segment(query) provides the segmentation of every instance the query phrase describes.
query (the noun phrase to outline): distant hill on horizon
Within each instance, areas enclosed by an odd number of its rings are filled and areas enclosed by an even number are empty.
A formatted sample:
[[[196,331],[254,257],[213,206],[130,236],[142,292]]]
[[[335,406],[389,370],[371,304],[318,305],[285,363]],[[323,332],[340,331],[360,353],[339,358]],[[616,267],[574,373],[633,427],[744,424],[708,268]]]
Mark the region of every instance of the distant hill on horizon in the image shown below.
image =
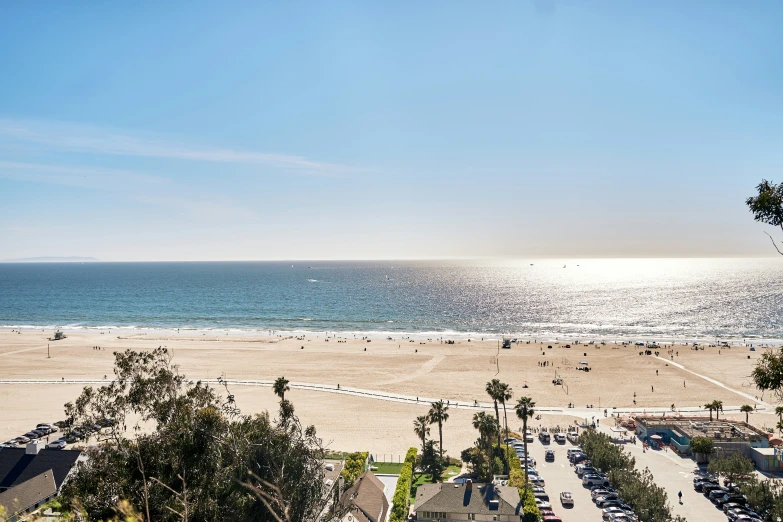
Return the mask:
[[[0,260],[3,263],[46,263],[69,262],[97,262],[98,259],[91,257],[67,256],[62,257],[54,256],[45,256],[41,257],[36,257]]]

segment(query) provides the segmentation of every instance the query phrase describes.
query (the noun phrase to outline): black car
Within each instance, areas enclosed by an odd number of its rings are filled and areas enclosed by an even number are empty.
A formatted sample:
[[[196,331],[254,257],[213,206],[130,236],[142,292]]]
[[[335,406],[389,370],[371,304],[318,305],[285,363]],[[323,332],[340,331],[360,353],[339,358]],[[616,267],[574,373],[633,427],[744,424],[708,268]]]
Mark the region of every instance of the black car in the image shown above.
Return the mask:
[[[708,494],[704,494],[714,503],[718,498],[722,498],[725,495],[729,493],[728,488],[719,487],[714,489],[710,490]]]
[[[701,480],[694,483],[694,490],[699,492],[703,492],[703,488],[705,485],[716,486],[717,488],[718,484],[714,481],[710,480]]]
[[[707,483],[702,485],[701,491],[705,496],[709,498],[709,493],[714,490],[719,489],[723,489],[719,485],[712,483]]]
[[[726,504],[731,504],[731,503],[744,506],[747,502],[747,500],[744,496],[733,493],[728,493],[723,496],[713,501],[716,505],[720,507]]]
[[[554,451],[550,450],[547,450],[545,453],[545,461],[550,462],[554,462],[555,458],[555,456]]]

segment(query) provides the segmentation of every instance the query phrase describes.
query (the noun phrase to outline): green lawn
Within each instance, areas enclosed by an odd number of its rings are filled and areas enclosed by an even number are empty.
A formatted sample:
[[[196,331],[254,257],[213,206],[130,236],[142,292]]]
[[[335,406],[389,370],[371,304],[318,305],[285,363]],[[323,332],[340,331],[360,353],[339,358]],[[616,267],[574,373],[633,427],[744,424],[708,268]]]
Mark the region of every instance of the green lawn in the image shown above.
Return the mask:
[[[374,473],[381,474],[399,474],[404,463],[377,462],[371,463],[371,467],[377,467],[378,469],[373,471]]]

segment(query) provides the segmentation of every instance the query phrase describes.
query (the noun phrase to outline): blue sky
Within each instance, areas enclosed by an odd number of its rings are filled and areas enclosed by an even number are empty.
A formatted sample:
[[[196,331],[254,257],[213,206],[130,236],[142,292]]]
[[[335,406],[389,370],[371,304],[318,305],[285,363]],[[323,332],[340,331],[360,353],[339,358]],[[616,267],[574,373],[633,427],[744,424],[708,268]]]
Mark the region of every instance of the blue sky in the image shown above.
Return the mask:
[[[91,256],[106,260],[427,258],[489,256],[751,256],[772,254],[764,226],[753,222],[743,203],[763,177],[783,182],[783,5],[779,2],[562,2],[541,0],[532,2],[164,2],[4,2],[0,10],[0,259],[58,255]]]

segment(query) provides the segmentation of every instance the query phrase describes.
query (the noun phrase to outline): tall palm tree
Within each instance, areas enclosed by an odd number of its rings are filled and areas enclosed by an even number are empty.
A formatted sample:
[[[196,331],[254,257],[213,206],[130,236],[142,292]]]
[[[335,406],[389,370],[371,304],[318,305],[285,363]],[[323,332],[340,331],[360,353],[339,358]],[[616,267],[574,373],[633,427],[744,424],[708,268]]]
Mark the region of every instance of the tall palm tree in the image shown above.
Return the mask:
[[[448,420],[449,416],[447,412],[449,408],[445,404],[442,400],[430,404],[432,405],[428,414],[430,423],[437,424],[439,432],[440,456],[442,459],[443,455],[443,447],[442,426],[444,422]]]
[[[414,422],[414,430],[416,434],[420,439],[422,443],[422,451],[423,451],[426,439],[430,432],[429,424],[430,424],[428,416],[418,416]]]
[[[275,380],[273,387],[273,390],[276,395],[281,398],[281,402],[285,400],[285,393],[290,391],[289,382],[285,377],[280,377]]]
[[[714,420],[713,419],[712,415],[715,408],[715,401],[713,401],[713,402],[705,404],[704,407],[705,409],[709,410],[710,414],[710,421]]]
[[[716,420],[719,420],[719,412],[723,412],[723,405],[722,401],[718,400],[717,400],[713,402],[716,414]]]
[[[507,416],[506,405],[507,401],[511,400],[513,396],[513,390],[509,385],[505,383],[501,383],[501,393],[499,401],[503,405],[504,415],[505,437],[508,438],[508,429]]]
[[[499,432],[499,426],[495,418],[483,412],[479,412],[474,414],[472,423],[474,428],[479,431],[479,439],[478,444],[481,451],[485,453],[486,457],[486,461],[490,469],[492,469],[493,456],[492,445],[492,441],[496,433]]]
[[[497,379],[492,379],[486,386],[486,391],[492,399],[494,404],[495,416],[498,426],[500,426],[499,411],[498,404],[502,398],[503,392],[503,383]],[[498,432],[497,441],[500,447],[500,432]]]
[[[528,419],[533,417],[535,412],[534,413],[535,402],[530,398],[524,396],[518,399],[515,410],[517,415],[523,422],[523,438],[526,461],[524,466],[525,486],[527,487],[528,483],[527,460],[528,455],[527,438],[527,423]]]
[[[746,414],[746,424],[750,423],[749,422],[749,413],[754,411],[754,410],[753,406],[749,405],[745,405],[741,406],[740,411]]]

